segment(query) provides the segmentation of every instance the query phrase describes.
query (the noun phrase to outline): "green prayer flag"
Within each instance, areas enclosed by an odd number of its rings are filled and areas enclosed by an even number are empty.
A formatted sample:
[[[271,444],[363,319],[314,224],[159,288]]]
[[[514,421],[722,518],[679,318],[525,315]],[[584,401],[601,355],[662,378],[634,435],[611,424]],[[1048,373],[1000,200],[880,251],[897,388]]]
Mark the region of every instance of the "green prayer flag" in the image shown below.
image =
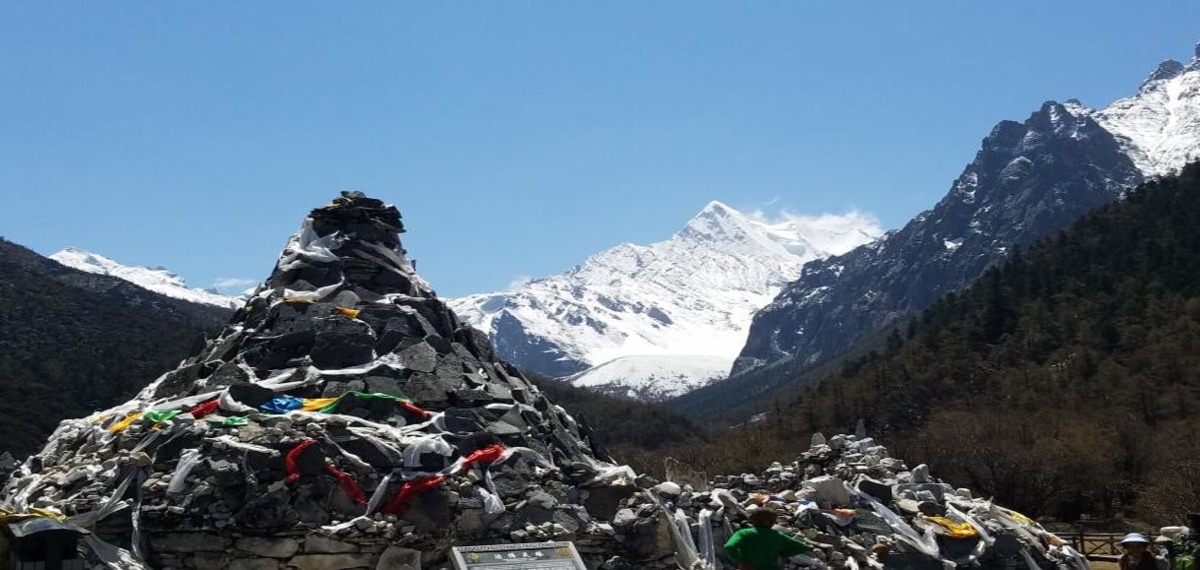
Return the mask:
[[[159,423],[168,421],[180,413],[179,411],[152,411],[143,413],[143,418],[148,419],[156,423]]]

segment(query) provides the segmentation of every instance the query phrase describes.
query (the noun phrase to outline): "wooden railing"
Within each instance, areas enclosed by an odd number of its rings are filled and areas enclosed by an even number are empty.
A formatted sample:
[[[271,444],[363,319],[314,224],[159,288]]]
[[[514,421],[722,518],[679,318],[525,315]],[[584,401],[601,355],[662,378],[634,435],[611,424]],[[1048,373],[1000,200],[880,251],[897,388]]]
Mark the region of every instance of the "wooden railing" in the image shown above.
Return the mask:
[[[1074,534],[1055,533],[1061,538],[1071,543],[1074,548],[1089,560],[1100,561],[1115,561],[1123,551],[1117,544],[1125,535],[1121,534],[1093,533],[1078,533]],[[1154,541],[1154,535],[1146,535],[1149,540]]]

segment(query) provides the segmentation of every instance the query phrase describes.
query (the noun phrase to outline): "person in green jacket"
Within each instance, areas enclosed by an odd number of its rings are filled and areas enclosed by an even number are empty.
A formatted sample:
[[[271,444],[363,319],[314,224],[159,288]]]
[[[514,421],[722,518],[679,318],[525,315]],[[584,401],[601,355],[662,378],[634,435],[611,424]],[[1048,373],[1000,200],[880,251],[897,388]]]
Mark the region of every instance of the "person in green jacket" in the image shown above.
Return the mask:
[[[738,564],[738,570],[779,570],[779,558],[786,558],[809,552],[812,548],[808,543],[773,529],[778,516],[768,508],[759,508],[751,513],[750,520],[752,527],[740,530],[733,534],[725,544],[724,549],[729,558]]]

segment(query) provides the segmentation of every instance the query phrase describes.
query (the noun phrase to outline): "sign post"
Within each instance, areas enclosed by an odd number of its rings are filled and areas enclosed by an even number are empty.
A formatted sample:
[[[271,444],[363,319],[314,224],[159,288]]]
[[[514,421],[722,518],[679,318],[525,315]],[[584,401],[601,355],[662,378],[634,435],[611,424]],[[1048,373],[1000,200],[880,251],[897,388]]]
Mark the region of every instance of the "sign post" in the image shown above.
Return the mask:
[[[456,570],[587,570],[572,542],[546,542],[453,547],[452,554]]]

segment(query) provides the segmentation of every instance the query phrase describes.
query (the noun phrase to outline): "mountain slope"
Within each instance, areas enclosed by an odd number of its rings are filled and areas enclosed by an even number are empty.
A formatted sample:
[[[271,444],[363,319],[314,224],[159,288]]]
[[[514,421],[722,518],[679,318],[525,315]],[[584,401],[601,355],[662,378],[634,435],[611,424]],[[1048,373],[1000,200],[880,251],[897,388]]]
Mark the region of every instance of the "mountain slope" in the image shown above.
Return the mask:
[[[490,335],[501,355],[519,367],[552,377],[567,376],[624,357],[676,357],[681,363],[696,355],[725,359],[726,364],[705,369],[721,376],[743,341],[751,314],[771,300],[785,282],[795,277],[803,264],[868,242],[880,233],[874,222],[857,212],[842,216],[794,217],[774,223],[741,213],[714,201],[670,239],[649,245],[623,244],[598,254],[567,273],[530,282],[513,291],[469,296],[448,302],[458,315]],[[710,378],[687,378],[677,382],[650,381],[648,377],[625,377],[623,384],[609,386],[611,393],[663,396],[674,394]],[[576,376],[579,383],[601,388],[596,377]],[[641,372],[625,368],[636,376]]]
[[[126,266],[104,256],[72,247],[68,247],[49,256],[49,258],[71,268],[90,273],[115,277],[129,282],[151,291],[170,297],[196,303],[215,306],[227,309],[236,309],[244,304],[244,300],[202,289],[188,287],[182,278],[162,268],[151,268]]]
[[[6,436],[0,449],[20,456],[32,450],[50,433],[62,418],[81,415],[126,399],[151,378],[176,365],[203,332],[217,330],[232,311],[188,303],[153,293],[116,278],[80,272],[66,267],[13,243],[0,239],[0,347],[0,428]]]
[[[926,307],[942,295],[969,283],[990,265],[1005,257],[1011,247],[1026,245],[1066,225],[1092,209],[1115,200],[1121,192],[1142,180],[1139,172],[1122,151],[1115,138],[1089,117],[1087,110],[1075,104],[1046,103],[1024,123],[1002,121],[985,140],[974,161],[960,175],[945,198],[902,228],[881,240],[843,255],[807,265],[800,279],[788,286],[770,305],[757,314],[735,371],[742,372],[768,362],[795,358],[808,365],[837,354],[869,332],[882,327],[900,315]]]
[[[1194,435],[1200,427],[1200,283],[1194,277],[1200,273],[1200,164],[1191,164],[1178,179],[1171,177],[1132,192],[1127,199],[1092,213],[1071,228],[991,270],[969,288],[938,301],[884,352],[856,360],[768,420],[785,438],[823,429],[843,429],[859,418],[869,418],[871,432],[890,442],[903,442],[916,461],[930,461],[940,473],[1031,513],[1085,506],[1100,512],[1115,496],[1131,504],[1130,488],[1148,492],[1138,499],[1148,501],[1178,477],[1195,477]],[[1190,504],[1177,498],[1142,514],[1168,519],[1200,506],[1194,495]]]
[[[1011,246],[1027,244],[1071,222],[1086,211],[1115,199],[1139,180],[1178,170],[1190,158],[1200,157],[1200,55],[1187,66],[1169,61],[1159,66],[1133,98],[1120,100],[1097,113],[1073,101],[1046,105],[1022,126],[1006,121],[995,128],[978,155],[940,203],[886,238],[838,258],[809,265],[801,278],[784,289],[779,298],[758,314],[734,370],[735,377],[680,399],[672,405],[698,414],[728,407],[731,397],[742,403],[767,397],[783,382],[803,370],[843,352],[897,318],[928,306],[933,300],[970,282],[986,267],[1004,257]]]

